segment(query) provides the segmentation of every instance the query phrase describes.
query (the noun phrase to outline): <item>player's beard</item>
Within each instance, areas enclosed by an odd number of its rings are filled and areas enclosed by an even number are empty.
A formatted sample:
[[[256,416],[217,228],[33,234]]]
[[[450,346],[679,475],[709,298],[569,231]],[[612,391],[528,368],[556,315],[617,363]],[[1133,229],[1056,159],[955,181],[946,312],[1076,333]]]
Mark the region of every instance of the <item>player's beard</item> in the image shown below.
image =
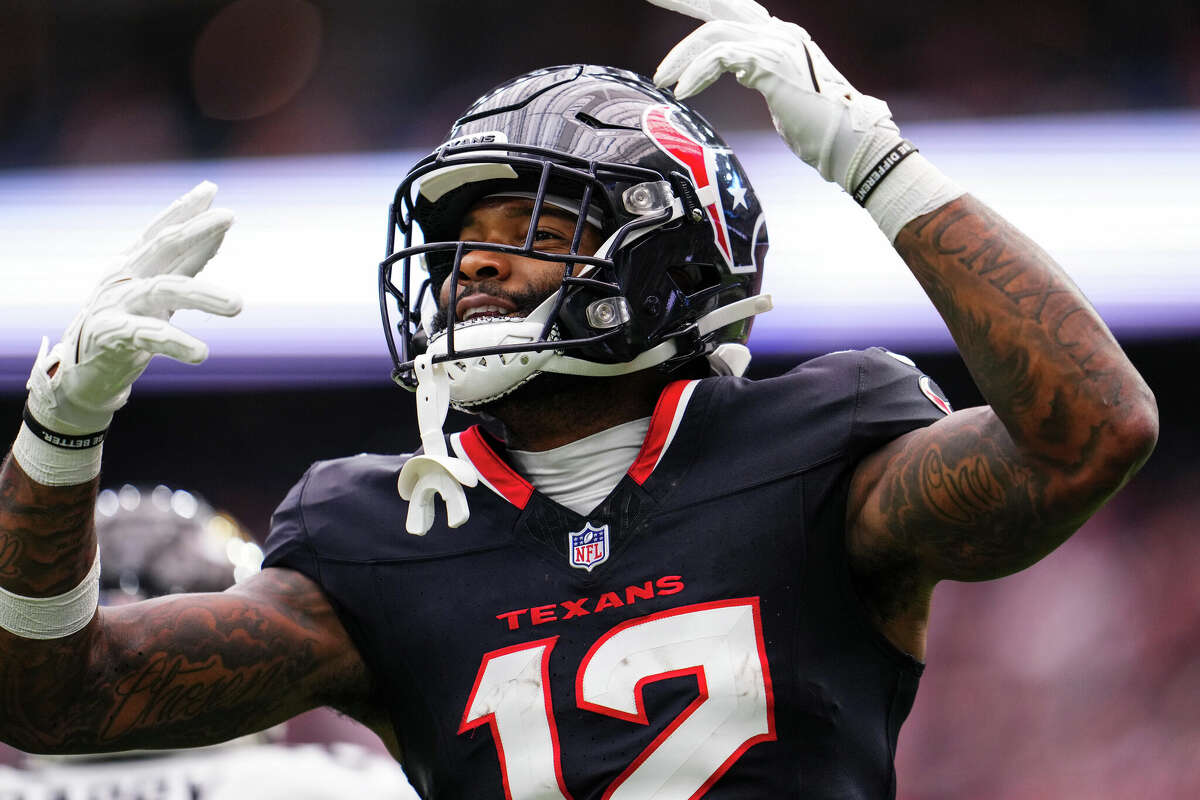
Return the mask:
[[[480,414],[494,423],[488,426],[494,433],[501,434],[503,426],[501,419],[506,418],[516,422],[531,415],[543,418],[568,405],[568,396],[577,393],[582,385],[580,377],[550,373],[537,373],[520,386],[501,398],[469,407],[470,412]],[[457,301],[478,294],[484,294],[505,299],[513,303],[517,310],[511,316],[527,316],[561,287],[561,276],[548,274],[544,279],[521,291],[508,291],[500,281],[485,280],[469,284],[458,296]],[[439,308],[431,325],[432,331],[444,331],[448,323],[447,308]]]
[[[557,446],[618,424],[650,415],[663,387],[671,378],[653,369],[623,375],[607,377],[582,376],[543,372],[503,397],[474,409],[488,420],[502,423],[504,431],[497,430],[494,424],[487,425],[490,431],[502,436],[510,447],[518,449],[546,449],[533,446],[533,437],[541,437],[543,442],[557,440]]]

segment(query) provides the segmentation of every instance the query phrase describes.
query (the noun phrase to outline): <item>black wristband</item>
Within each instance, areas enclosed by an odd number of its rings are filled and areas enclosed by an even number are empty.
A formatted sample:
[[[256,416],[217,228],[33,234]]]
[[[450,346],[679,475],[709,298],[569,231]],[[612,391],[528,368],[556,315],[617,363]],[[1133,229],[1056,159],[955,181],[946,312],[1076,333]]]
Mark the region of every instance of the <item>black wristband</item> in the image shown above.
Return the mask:
[[[26,426],[41,440],[53,446],[69,450],[79,450],[92,448],[100,445],[104,442],[108,429],[92,433],[80,435],[71,435],[56,433],[46,428],[34,418],[27,405],[23,408],[23,419]]]
[[[852,192],[853,197],[861,206],[865,206],[867,200],[884,178],[903,160],[914,153],[918,152],[918,148],[907,140],[903,140],[886,153],[872,168]]]

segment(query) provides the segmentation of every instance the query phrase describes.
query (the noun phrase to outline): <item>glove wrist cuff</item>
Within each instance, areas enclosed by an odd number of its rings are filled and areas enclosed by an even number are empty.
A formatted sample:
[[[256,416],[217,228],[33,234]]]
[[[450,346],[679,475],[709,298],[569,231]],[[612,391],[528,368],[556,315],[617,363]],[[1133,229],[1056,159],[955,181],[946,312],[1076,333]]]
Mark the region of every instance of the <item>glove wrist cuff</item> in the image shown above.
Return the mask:
[[[81,436],[70,436],[57,434],[41,426],[26,408],[22,425],[12,448],[13,457],[24,472],[37,483],[48,486],[65,486],[83,484],[99,475],[104,440],[107,430]]]
[[[910,143],[902,142],[885,154],[878,162],[880,166],[869,171],[859,185],[867,187],[861,201],[890,242],[894,242],[901,229],[910,221],[942,206],[966,193],[964,189],[927,160]],[[859,186],[855,186],[854,196],[858,199]]]
[[[848,186],[847,190],[859,205],[866,207],[866,202],[883,181],[904,159],[917,153],[917,147],[907,140],[901,138],[896,144],[882,154],[860,179],[852,186]]]
[[[112,419],[114,410],[124,403],[125,397],[120,395],[112,404],[113,408],[89,408],[72,401],[62,383],[62,370],[75,369],[77,365],[69,364],[62,353],[66,347],[62,341],[50,349],[44,336],[26,386],[29,391],[25,408],[25,415],[34,417],[33,429],[37,430],[38,423],[61,438],[84,438],[106,430]],[[50,373],[56,364],[59,371],[53,378]],[[69,329],[67,337],[71,338],[73,333]]]
[[[108,430],[107,426],[101,430],[81,434],[71,433],[62,433],[52,430],[41,424],[31,411],[27,402],[22,412],[24,425],[36,436],[47,444],[66,450],[85,450],[102,445]]]

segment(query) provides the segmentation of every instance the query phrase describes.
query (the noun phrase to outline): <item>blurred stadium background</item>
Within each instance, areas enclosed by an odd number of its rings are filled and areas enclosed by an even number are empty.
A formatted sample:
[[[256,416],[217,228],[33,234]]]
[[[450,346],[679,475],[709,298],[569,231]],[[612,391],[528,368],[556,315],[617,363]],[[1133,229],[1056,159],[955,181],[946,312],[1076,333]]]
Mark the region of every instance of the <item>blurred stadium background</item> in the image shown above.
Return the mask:
[[[106,452],[104,485],[161,482],[194,488],[263,537],[272,508],[311,460],[368,450],[400,451],[417,445],[410,398],[390,385],[374,290],[388,200],[408,164],[432,147],[469,100],[511,74],[555,63],[595,60],[649,72],[692,24],[638,0],[612,0],[594,7],[543,0],[414,3],[355,0],[105,0],[5,0],[0,19],[0,415],[17,428],[25,378],[41,335],[58,336],[110,257],[163,205],[201,179],[214,179],[239,220],[207,276],[244,291],[248,310],[232,324],[181,313],[179,323],[211,341],[214,356],[200,369],[155,362],[116,421]],[[1026,230],[1063,263],[1108,319],[1159,397],[1163,423],[1158,452],[1124,492],[1058,551],[1025,573],[983,585],[943,584],[936,593],[925,679],[896,754],[903,800],[1200,797],[1200,428],[1190,399],[1200,345],[1200,8],[1184,0],[1045,0],[1038,4],[871,3],[858,0],[826,5],[774,0],[772,13],[804,24],[852,83],[888,100],[903,129],[934,161]],[[964,407],[981,402],[941,323],[863,212],[792,157],[775,138],[761,100],[726,78],[694,102],[733,142],[762,196],[773,238],[766,287],[780,308],[756,325],[754,374],[768,375],[825,350],[879,344],[910,354]],[[344,723],[319,715],[292,727],[296,741],[362,736]]]

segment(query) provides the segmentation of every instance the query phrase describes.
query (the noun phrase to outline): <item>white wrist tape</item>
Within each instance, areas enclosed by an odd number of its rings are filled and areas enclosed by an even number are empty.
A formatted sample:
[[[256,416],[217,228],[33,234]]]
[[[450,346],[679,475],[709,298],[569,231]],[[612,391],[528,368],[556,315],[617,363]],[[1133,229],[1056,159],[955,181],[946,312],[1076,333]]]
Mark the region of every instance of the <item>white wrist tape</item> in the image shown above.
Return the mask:
[[[907,223],[920,216],[939,208],[967,192],[916,151],[904,157],[881,179],[865,202],[865,207],[887,237],[892,243],[900,231]]]
[[[35,433],[23,422],[12,448],[12,455],[24,472],[37,483],[47,486],[65,486],[82,484],[95,478],[100,472],[103,444],[77,449],[66,449],[49,443]]]
[[[0,627],[20,637],[41,640],[55,639],[72,635],[85,627],[92,618],[98,606],[100,566],[99,549],[90,570],[83,580],[73,589],[63,594],[50,597],[38,598],[22,596],[0,588]]]

